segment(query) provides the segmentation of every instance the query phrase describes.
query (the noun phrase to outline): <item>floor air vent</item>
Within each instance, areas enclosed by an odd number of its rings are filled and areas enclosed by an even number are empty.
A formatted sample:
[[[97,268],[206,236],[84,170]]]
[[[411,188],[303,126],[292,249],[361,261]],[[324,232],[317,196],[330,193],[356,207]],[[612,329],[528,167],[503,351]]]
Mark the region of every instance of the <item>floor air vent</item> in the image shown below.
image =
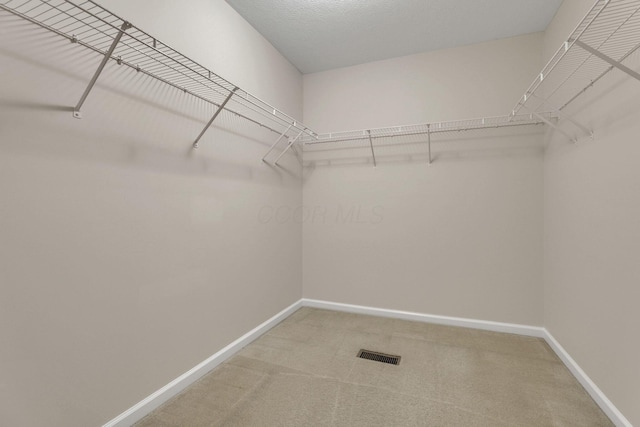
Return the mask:
[[[358,353],[357,357],[369,360],[390,364],[395,365],[399,365],[401,356],[390,355],[381,353],[375,352],[368,350],[361,349]]]

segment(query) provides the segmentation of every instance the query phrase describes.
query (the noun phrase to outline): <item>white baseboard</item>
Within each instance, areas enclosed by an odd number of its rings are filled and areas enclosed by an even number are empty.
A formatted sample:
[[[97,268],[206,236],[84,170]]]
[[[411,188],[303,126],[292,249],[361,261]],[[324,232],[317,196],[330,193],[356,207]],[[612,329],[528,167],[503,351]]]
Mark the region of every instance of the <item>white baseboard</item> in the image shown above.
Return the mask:
[[[471,319],[427,314],[354,305],[338,303],[309,299],[302,299],[303,306],[346,312],[406,320],[445,325],[471,328],[492,331],[509,333],[544,338],[544,328],[524,325]]]
[[[299,300],[219,351],[190,370],[155,392],[113,419],[106,423],[103,427],[128,427],[138,421],[168,400],[202,377],[210,371],[292,314],[302,306],[302,300]]]
[[[544,339],[603,411],[617,427],[634,427],[588,376],[545,328],[516,324],[471,319],[418,313],[347,304],[309,299],[302,299],[302,306],[353,313],[421,322],[463,327],[530,336]]]
[[[308,307],[406,320],[516,334],[527,336],[543,338],[610,419],[617,427],[633,427],[632,425],[545,328],[525,325],[471,319],[418,313],[339,303],[303,298],[285,309],[213,355],[198,365],[141,401],[107,423],[103,427],[126,427],[130,426],[180,392],[292,314],[301,307]]]
[[[603,411],[617,427],[633,427],[632,425],[581,368],[568,353],[551,334],[546,328],[545,331],[544,339],[585,389]]]

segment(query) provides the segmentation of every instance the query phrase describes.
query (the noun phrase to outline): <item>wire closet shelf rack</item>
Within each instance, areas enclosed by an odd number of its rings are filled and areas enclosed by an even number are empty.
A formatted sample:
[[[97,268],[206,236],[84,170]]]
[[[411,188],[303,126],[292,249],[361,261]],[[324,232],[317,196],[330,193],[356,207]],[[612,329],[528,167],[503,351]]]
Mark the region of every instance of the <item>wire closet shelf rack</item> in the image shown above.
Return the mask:
[[[102,55],[102,61],[74,110],[74,116],[80,118],[80,110],[107,62],[111,60],[134,69],[214,105],[217,110],[195,141],[194,148],[223,109],[280,135],[262,158],[263,162],[278,146],[280,151],[275,163],[291,148],[298,145],[368,140],[375,165],[374,139],[426,134],[429,143],[432,134],[467,131],[480,129],[547,124],[574,142],[582,135],[593,137],[593,131],[565,113],[566,107],[612,70],[617,69],[640,81],[640,74],[622,63],[640,48],[640,0],[597,0],[587,14],[538,75],[508,115],[473,119],[318,134],[273,106],[243,90],[191,59],[90,0],[75,3],[68,0],[0,0],[0,9],[9,12]],[[565,120],[574,126],[577,134],[558,126],[557,120]]]
[[[304,133],[313,139],[314,133],[303,124],[271,105],[228,81],[207,68],[145,32],[91,0],[86,0],[76,3],[66,0],[0,0],[0,9],[13,14],[95,52],[103,56],[102,61],[84,93],[74,109],[74,117],[81,118],[81,108],[106,64],[112,60],[158,80],[216,106],[216,113],[194,142],[194,147],[223,109],[286,138],[293,138]]]
[[[593,131],[567,115],[563,110],[612,70],[617,69],[640,81],[640,74],[622,63],[640,48],[640,0],[597,0],[566,41],[562,44],[519,100],[511,112],[512,116],[522,113],[534,113],[544,110],[555,112],[559,118],[571,122],[581,134],[593,137]],[[571,135],[552,123],[548,123],[576,143],[578,136]]]
[[[565,108],[613,69],[618,69],[639,80],[640,74],[622,63],[640,48],[640,0],[597,0],[579,24],[538,75],[509,114],[504,116],[412,125],[317,134],[312,138],[304,137],[303,141],[308,145],[315,144],[368,140],[375,165],[373,142],[376,138],[385,138],[413,135],[427,135],[428,143],[432,134],[514,126],[523,126],[544,124],[548,125],[575,143],[579,137],[557,125],[558,119],[572,123],[579,135],[593,137],[593,131],[564,112]]]
[[[303,141],[307,146],[322,144],[362,141],[368,141],[375,167],[376,161],[373,141],[377,139],[383,139],[419,136],[424,137],[428,145],[429,163],[432,163],[431,148],[431,137],[440,134],[449,134],[476,130],[523,126],[541,125],[545,123],[541,118],[547,121],[554,119],[554,115],[544,111],[537,117],[532,114],[524,114],[512,116],[508,115],[470,119],[387,127],[362,130],[347,131],[319,134],[312,138],[305,137]]]

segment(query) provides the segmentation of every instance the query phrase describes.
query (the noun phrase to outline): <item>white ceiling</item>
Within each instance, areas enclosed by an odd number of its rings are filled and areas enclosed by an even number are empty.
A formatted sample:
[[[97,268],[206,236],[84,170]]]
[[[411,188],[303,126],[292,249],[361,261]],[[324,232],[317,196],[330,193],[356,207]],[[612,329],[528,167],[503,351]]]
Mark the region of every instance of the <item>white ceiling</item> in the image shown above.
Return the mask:
[[[225,0],[237,11],[303,73],[309,73],[434,50],[482,42],[545,30],[563,0]]]

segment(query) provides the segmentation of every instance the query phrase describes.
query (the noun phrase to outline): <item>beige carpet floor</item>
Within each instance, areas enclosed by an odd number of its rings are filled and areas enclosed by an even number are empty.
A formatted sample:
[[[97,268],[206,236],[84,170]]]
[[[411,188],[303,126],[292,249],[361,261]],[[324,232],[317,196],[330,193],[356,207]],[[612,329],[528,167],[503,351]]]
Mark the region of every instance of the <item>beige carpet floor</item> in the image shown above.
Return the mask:
[[[287,319],[196,383],[140,421],[136,427],[199,426],[475,426],[612,426],[610,421],[542,339],[506,334],[306,308],[302,308]],[[402,356],[399,366],[356,358],[358,351],[362,348]]]

